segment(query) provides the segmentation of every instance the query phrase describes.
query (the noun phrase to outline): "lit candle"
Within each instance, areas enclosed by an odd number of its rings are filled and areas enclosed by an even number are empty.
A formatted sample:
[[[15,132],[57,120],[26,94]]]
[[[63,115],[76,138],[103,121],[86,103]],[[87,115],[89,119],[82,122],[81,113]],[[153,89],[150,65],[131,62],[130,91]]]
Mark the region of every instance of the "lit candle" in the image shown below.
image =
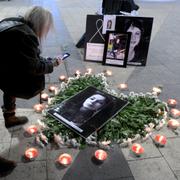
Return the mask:
[[[47,93],[42,93],[41,96],[41,98],[43,101],[47,101],[49,96],[48,95]]]
[[[105,75],[108,76],[112,76],[112,71],[108,70],[104,70]]]
[[[162,92],[161,88],[157,87],[153,87],[152,91],[153,89],[153,94],[158,95]]]
[[[177,109],[171,109],[170,113],[171,117],[175,118],[179,118],[180,114],[180,111]]]
[[[169,123],[166,125],[170,128],[175,130],[176,129],[180,126],[180,124],[177,120],[171,119],[167,122]]]
[[[105,151],[101,149],[97,150],[96,150],[94,155],[97,160],[102,161],[106,160],[107,159],[107,155],[106,151]]]
[[[26,130],[27,133],[31,135],[35,134],[39,131],[38,130],[37,126],[34,125],[30,125],[32,126],[29,126]]]
[[[87,69],[87,74],[92,74],[92,69],[90,68]]]
[[[78,70],[76,70],[75,75],[76,76],[80,76],[81,74],[82,73]]]
[[[159,146],[164,146],[166,144],[167,140],[165,136],[158,134],[157,134],[154,139],[155,144]]]
[[[144,149],[140,144],[136,143],[134,143],[131,147],[132,152],[137,156],[139,156],[143,154],[144,153]]]
[[[61,75],[60,77],[59,75],[59,80],[62,81],[66,81],[66,76],[65,75]]]
[[[177,101],[174,99],[168,99],[168,103],[167,101],[169,107],[175,108],[177,104]]]
[[[72,163],[72,158],[70,154],[64,153],[65,154],[61,154],[58,159],[57,161],[61,164],[61,165],[66,166]]]
[[[119,84],[118,89],[123,90],[127,90],[128,89],[128,85],[124,83],[120,83],[122,84]]]
[[[33,108],[34,108],[35,112],[39,113],[42,112],[43,108],[44,110],[44,105],[42,104],[35,104]]]
[[[53,85],[52,85],[50,86],[49,86],[48,90],[53,93],[54,93],[57,87]]]
[[[37,149],[33,148],[30,148],[26,150],[25,153],[25,157],[29,160],[34,160],[38,155],[39,154]]]

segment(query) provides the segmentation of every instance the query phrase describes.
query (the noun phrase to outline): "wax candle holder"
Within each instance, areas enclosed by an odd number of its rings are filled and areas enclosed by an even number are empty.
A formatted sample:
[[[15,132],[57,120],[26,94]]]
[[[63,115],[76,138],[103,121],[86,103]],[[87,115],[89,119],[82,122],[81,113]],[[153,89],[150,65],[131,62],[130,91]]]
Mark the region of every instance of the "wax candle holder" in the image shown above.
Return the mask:
[[[138,157],[139,157],[144,153],[144,149],[140,144],[136,143],[135,143],[131,146],[131,150],[134,155]]]
[[[101,149],[99,149],[95,151],[94,156],[96,160],[100,162],[104,162],[107,158],[108,157],[107,152]]]
[[[174,108],[170,110],[170,115],[171,117],[176,119],[180,117],[180,111],[178,109],[174,109]]]
[[[55,91],[57,87],[53,85],[50,85],[48,88],[49,92],[54,93],[55,93]]]
[[[34,125],[29,126],[27,129],[26,127],[26,131],[29,135],[33,135],[38,133],[38,127]]]
[[[58,157],[57,161],[60,165],[65,166],[67,166],[71,164],[72,162],[72,156],[70,154],[66,153],[63,154],[62,154]]]
[[[113,71],[107,70],[102,71],[104,72],[105,76],[112,76],[112,72]]]
[[[180,124],[177,120],[173,119],[170,119],[168,122],[167,126],[172,129],[175,130],[180,126]]]
[[[26,150],[24,155],[27,160],[32,160],[30,161],[35,160],[39,153],[37,149],[35,148],[30,148]]]
[[[122,83],[118,85],[118,89],[123,90],[123,91],[128,89],[128,85],[124,83]]]
[[[168,99],[167,103],[169,107],[174,108],[176,107],[177,103],[178,102],[174,99]]]
[[[157,146],[164,147],[167,142],[167,140],[165,136],[158,134],[157,134],[154,139],[154,142]]]
[[[35,104],[33,107],[35,111],[35,112],[39,113],[43,112],[41,111],[46,107],[42,104]]]
[[[80,76],[81,74],[82,73],[78,70],[76,70],[75,75],[76,76]]]
[[[65,75],[61,75],[60,77],[59,75],[59,79],[61,82],[65,82],[67,79]]]
[[[46,93],[42,93],[41,96],[41,100],[46,101],[48,100],[49,95]]]

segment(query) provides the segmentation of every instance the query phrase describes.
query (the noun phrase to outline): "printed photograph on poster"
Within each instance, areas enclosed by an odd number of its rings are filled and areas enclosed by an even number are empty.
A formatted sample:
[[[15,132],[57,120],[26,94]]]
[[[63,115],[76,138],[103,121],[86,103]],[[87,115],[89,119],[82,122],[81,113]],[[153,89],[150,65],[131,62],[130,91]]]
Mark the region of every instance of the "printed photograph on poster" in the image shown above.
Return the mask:
[[[107,31],[106,38],[105,49],[104,47],[103,64],[106,65],[110,65],[115,66],[126,67],[128,54],[129,47],[131,35],[132,34],[127,32],[125,33],[120,33],[116,31],[110,32],[112,31]]]
[[[129,47],[129,51],[127,60],[127,64],[130,65],[134,65],[145,66],[147,62],[147,59],[150,42],[151,36],[152,27],[153,23],[153,18],[151,17],[145,17],[117,16],[116,19],[116,27],[115,29],[121,32],[130,32],[131,34],[131,38]]]
[[[49,115],[50,115],[56,119],[56,120],[65,125],[72,130],[83,137],[86,138],[106,123],[116,114],[124,108],[128,103],[127,101],[121,99],[111,95],[94,87],[90,86],[88,87],[72,97],[64,101],[59,104],[56,104],[55,106],[48,110]]]
[[[105,34],[106,34],[106,31],[114,31],[115,29],[116,19],[116,15],[104,15],[103,22],[103,28],[102,33]]]

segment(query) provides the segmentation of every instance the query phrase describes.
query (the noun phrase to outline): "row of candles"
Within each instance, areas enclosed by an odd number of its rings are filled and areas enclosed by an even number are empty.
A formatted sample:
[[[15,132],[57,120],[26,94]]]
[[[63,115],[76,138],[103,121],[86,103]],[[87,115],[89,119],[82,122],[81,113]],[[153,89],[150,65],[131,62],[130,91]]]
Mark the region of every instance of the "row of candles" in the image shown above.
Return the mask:
[[[64,154],[60,154],[60,155],[56,161],[57,162],[62,165],[65,166],[67,166],[71,164],[73,160],[72,156],[71,155],[67,153],[62,153]],[[31,161],[36,159],[38,157],[39,153],[39,152],[36,148],[32,147],[33,148],[30,148],[26,150],[24,155],[27,160],[31,160]],[[94,155],[93,155],[98,162],[102,162],[106,160],[108,156],[107,152],[101,149],[99,149],[95,151]]]
[[[67,153],[64,153],[60,155],[56,161],[57,162],[62,165],[65,166],[66,166],[72,163],[73,159],[71,155]],[[106,151],[101,149],[97,149],[99,150],[96,150],[93,156],[94,156],[96,160],[100,162],[104,162],[107,159],[108,155]],[[133,143],[131,147],[131,151],[134,155],[138,157],[144,154],[144,150],[143,146],[137,143]],[[39,153],[37,149],[35,148],[30,148],[26,150],[24,156],[25,154],[25,158],[29,160],[34,160],[38,157]],[[164,147],[167,142],[167,140],[165,136],[158,134],[154,137],[154,142],[157,146]]]

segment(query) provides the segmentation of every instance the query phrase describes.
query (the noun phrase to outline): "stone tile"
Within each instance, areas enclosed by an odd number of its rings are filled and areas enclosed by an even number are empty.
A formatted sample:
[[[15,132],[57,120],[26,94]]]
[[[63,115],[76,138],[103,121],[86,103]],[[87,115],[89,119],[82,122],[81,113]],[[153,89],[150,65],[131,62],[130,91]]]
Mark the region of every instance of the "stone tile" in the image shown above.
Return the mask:
[[[9,155],[10,143],[0,143],[0,155],[1,157],[8,158]]]
[[[23,139],[19,139],[16,137],[14,138],[12,138],[11,149],[10,148],[10,153],[9,155],[10,159],[15,160],[17,162],[26,162],[26,160],[24,158],[24,154],[27,149],[32,147],[36,148],[39,152],[39,154],[37,158],[35,159],[38,160],[45,160],[46,158],[46,148],[40,148],[35,142],[35,141],[34,137]]]
[[[12,173],[6,177],[6,180],[16,180],[14,179],[21,180],[47,180],[46,173],[46,162],[44,161],[33,161],[35,162],[23,163],[19,163]]]
[[[57,180],[62,179],[64,175],[70,167],[71,165],[67,167],[64,167],[57,163],[56,161],[61,154],[66,153],[70,154],[72,156],[73,160],[72,164],[73,164],[79,152],[79,150],[77,149],[64,148],[60,149],[55,146],[53,148],[52,145],[48,145],[47,152],[47,158],[48,180]]]
[[[66,167],[64,167],[60,165],[56,162],[53,160],[48,160],[47,163],[47,170],[48,168],[47,172],[48,176],[48,180],[62,180],[65,173],[66,173],[70,166]]]
[[[13,128],[6,129],[4,125],[4,121],[0,121],[0,143],[7,143],[11,142],[11,138],[13,130]]]
[[[159,180],[177,180],[173,173],[166,162],[163,158],[155,158],[151,159],[146,159],[138,161],[129,161],[129,165],[135,179],[140,180],[150,180],[154,179]]]
[[[157,158],[162,157],[162,156],[159,151],[153,143],[151,139],[148,139],[148,140],[142,143],[137,141],[137,143],[140,143],[144,148],[144,152],[145,150],[144,154],[143,154],[139,157],[135,156],[131,151],[129,146],[129,148],[123,148],[121,149],[126,159],[126,160],[130,161],[131,160],[139,160],[153,158]]]
[[[169,138],[167,142],[167,145],[163,148],[159,148],[159,150],[162,154],[172,169],[179,172],[180,168],[180,147],[179,149],[180,145],[180,138]]]

